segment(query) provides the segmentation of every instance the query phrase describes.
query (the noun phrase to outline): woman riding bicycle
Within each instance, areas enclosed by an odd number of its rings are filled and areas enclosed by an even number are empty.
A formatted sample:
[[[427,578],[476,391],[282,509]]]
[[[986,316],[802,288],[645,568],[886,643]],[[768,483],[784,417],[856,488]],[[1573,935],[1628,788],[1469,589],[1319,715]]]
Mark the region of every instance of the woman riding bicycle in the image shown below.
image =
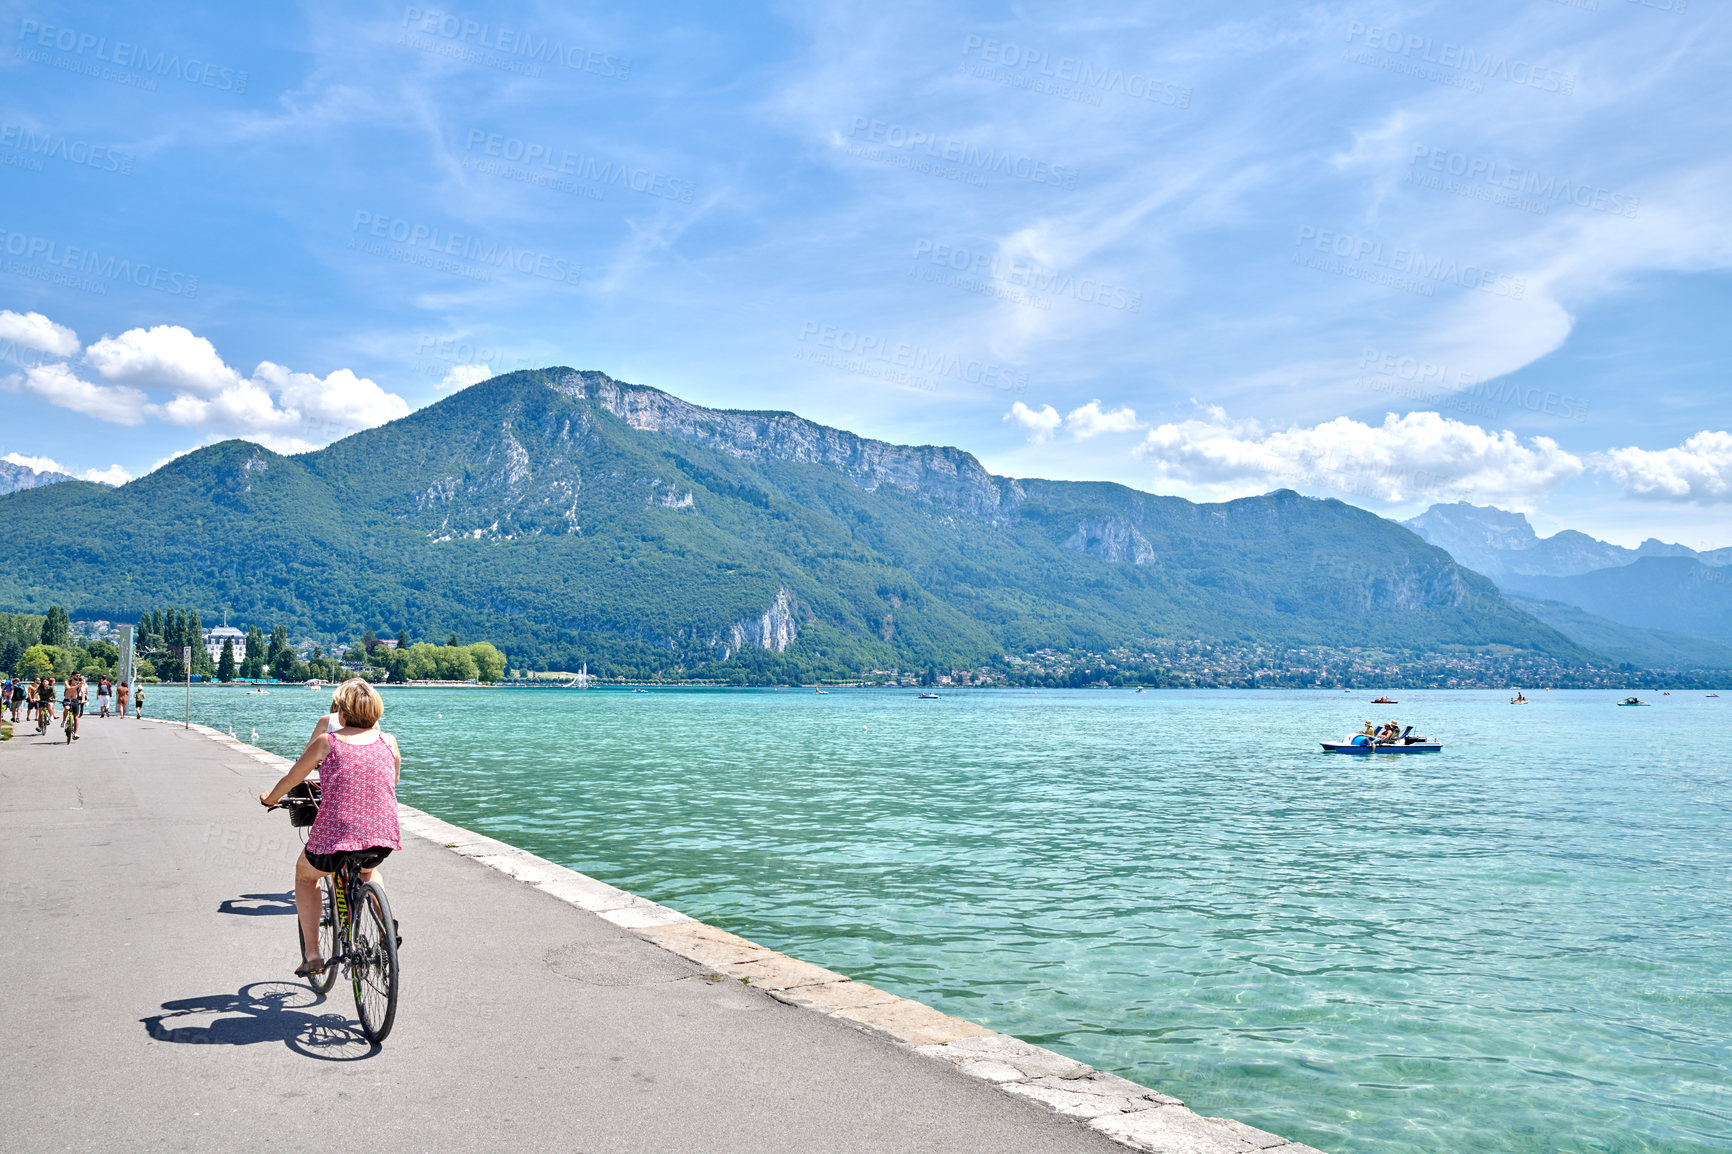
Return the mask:
[[[272,807],[316,768],[319,772],[320,806],[303,854],[297,859],[295,877],[296,906],[305,945],[316,952],[303,958],[295,974],[305,976],[322,972],[325,960],[317,955],[321,904],[318,881],[336,870],[341,854],[364,850],[362,880],[374,880],[374,869],[393,850],[401,848],[395,792],[402,760],[395,738],[377,728],[384,704],[376,690],[364,680],[352,679],[340,686],[334,697],[335,710],[342,722],[341,728],[315,733],[297,762],[270,791],[259,795],[261,803]]]

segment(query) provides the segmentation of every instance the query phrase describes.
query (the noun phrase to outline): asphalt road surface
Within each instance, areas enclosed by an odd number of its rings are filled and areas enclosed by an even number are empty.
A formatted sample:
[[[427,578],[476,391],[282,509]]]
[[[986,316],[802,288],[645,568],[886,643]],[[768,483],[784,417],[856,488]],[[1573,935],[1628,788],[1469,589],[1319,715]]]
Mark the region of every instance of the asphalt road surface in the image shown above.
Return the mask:
[[[361,1038],[345,982],[321,999],[291,973],[297,960],[291,884],[300,835],[255,800],[275,777],[264,765],[196,733],[157,723],[87,717],[77,744],[36,737],[29,725],[0,747],[0,950],[7,988],[0,1000],[0,1146],[9,1151],[262,1150],[660,1152],[1124,1152],[1106,1137],[837,1020],[786,1005],[473,861],[410,834],[382,871],[403,931],[403,990],[394,1031],[380,1048]]]

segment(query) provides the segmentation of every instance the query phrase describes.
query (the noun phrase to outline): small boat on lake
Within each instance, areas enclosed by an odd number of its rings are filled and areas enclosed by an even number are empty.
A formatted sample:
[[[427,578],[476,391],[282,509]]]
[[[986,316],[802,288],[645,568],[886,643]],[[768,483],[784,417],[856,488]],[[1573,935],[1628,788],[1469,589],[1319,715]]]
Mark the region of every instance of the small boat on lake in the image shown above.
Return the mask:
[[[1649,706],[1650,703],[1642,701],[1635,697],[1630,697],[1616,704],[1621,707],[1642,706]]]
[[[935,693],[922,693],[917,696],[922,699],[938,699],[939,695]]]
[[[829,692],[820,688],[815,690],[815,695],[827,695]]]
[[[1373,698],[1371,702],[1373,704],[1398,704],[1398,700],[1385,697]]]
[[[1526,704],[1530,703],[1530,700],[1525,698],[1519,690],[1518,694],[1510,700],[1510,704]]]
[[[1322,742],[1323,751],[1352,754],[1441,752],[1441,743],[1412,735],[1412,726],[1408,726],[1399,737],[1389,740],[1381,740],[1363,733],[1351,735],[1339,742]]]

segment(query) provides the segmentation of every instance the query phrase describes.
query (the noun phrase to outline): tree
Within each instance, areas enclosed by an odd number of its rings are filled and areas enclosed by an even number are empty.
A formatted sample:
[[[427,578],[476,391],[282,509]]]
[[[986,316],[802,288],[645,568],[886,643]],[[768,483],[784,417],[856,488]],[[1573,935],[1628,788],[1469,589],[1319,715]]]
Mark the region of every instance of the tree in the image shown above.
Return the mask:
[[[372,628],[368,628],[364,632],[361,638],[361,647],[365,652],[370,654],[379,644],[379,640],[375,632]]]
[[[30,647],[24,651],[18,663],[18,670],[25,678],[36,679],[47,676],[55,672],[55,654],[51,647],[39,644]]]
[[[15,639],[9,637],[0,642],[0,673],[9,674],[15,671],[24,652],[24,647]]]
[[[478,675],[477,664],[472,654],[465,647],[453,646],[440,647],[436,660],[437,675],[440,679],[458,681],[475,680]]]
[[[277,652],[270,664],[272,674],[280,681],[288,681],[293,680],[296,667],[299,663],[293,651],[288,648],[286,644]],[[304,673],[301,679],[305,679]]]
[[[225,638],[215,674],[220,682],[227,683],[232,682],[235,676],[236,668],[234,649],[232,638]]]
[[[44,645],[62,647],[70,645],[70,623],[66,611],[58,605],[52,605],[44,619],[40,636],[40,643]]]
[[[458,646],[457,637],[454,632],[446,643],[446,647],[454,647]]]
[[[262,662],[268,656],[268,650],[265,638],[257,626],[251,626],[248,631],[245,644],[245,656],[247,660],[257,659]]]
[[[409,643],[406,629],[400,629],[397,639],[397,644],[396,648],[401,651],[408,648]]]
[[[283,654],[288,653],[293,656],[289,646],[288,635],[286,626],[278,625],[273,628],[270,636],[267,654],[267,662],[273,670],[277,668]]]
[[[489,642],[477,642],[466,647],[466,651],[471,655],[477,671],[475,676],[479,681],[494,682],[503,677],[507,663],[505,655]]]

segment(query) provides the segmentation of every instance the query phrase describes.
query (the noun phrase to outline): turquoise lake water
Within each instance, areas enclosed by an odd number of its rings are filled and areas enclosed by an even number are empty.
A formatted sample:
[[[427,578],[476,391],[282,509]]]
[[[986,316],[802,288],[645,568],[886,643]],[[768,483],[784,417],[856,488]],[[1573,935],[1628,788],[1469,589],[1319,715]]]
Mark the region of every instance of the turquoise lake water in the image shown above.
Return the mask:
[[[386,723],[406,749],[403,801],[779,949],[1162,1089],[1206,1114],[1224,1114],[1337,1154],[1717,1152],[1732,1147],[1732,695],[1651,694],[1652,709],[1614,708],[1614,692],[1532,692],[1533,705],[1510,707],[1507,692],[1396,691],[1400,706],[1369,706],[1373,692],[961,691],[922,701],[911,691],[387,691]],[[258,696],[214,687],[193,690],[193,717],[293,757],[328,697],[293,687]],[[1317,742],[1392,716],[1445,744],[1442,754],[1358,758],[1321,754]],[[180,717],[182,694],[153,690],[149,712]]]

